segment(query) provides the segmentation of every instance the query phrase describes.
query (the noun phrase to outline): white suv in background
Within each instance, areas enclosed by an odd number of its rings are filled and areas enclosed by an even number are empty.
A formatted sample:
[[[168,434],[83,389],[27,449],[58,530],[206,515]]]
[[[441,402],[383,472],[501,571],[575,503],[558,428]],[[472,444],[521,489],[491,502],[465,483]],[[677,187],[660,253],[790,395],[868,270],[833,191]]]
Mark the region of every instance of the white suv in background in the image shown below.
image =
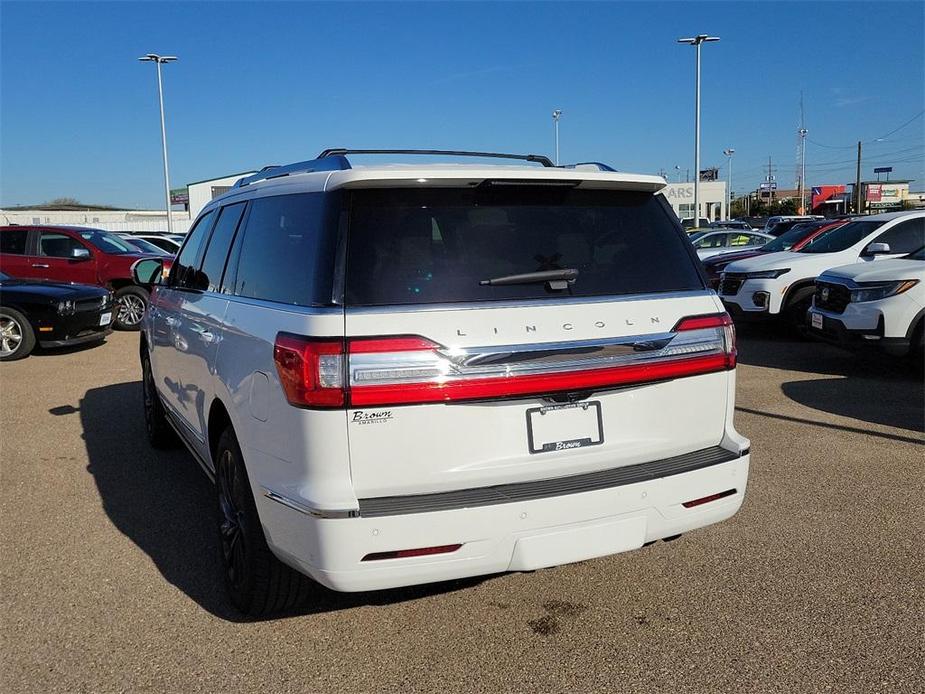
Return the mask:
[[[719,287],[720,297],[735,320],[757,320],[780,316],[786,317],[795,325],[803,325],[815,288],[815,278],[829,268],[842,265],[903,256],[918,250],[925,242],[925,211],[888,213],[855,219],[796,252],[789,251],[762,255],[728,264],[722,274]]]
[[[875,345],[894,355],[922,357],[925,316],[925,245],[916,252],[903,258],[879,262],[874,265],[863,263],[829,269],[818,278],[809,320],[811,334],[845,346]]]
[[[553,166],[544,156],[470,154],[539,162],[541,167],[444,164],[352,167],[346,154],[468,153],[326,150],[316,160],[262,170],[206,206],[192,227],[165,283],[154,290],[140,342],[146,427],[152,445],[166,445],[174,431],[215,481],[227,586],[237,608],[255,614],[289,607],[312,593],[314,580],[338,591],[363,591],[508,571],[530,570],[626,551],[731,517],[744,501],[750,443],[733,429],[736,355],[732,323],[699,271],[698,258],[662,195],[662,177]],[[149,279],[159,278],[159,260],[136,268]]]

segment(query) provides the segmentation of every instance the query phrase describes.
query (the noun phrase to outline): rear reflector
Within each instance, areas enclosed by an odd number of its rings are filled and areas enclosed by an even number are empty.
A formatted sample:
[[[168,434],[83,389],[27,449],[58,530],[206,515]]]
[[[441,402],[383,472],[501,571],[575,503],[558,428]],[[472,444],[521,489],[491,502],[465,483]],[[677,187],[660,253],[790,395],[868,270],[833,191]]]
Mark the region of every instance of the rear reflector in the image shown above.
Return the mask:
[[[735,494],[737,489],[731,489],[725,491],[683,503],[683,507],[687,508],[691,508],[724,498]]]
[[[462,544],[448,545],[402,550],[379,552],[368,554],[363,557],[362,561],[370,561],[432,555],[451,553],[456,551],[461,548]]]

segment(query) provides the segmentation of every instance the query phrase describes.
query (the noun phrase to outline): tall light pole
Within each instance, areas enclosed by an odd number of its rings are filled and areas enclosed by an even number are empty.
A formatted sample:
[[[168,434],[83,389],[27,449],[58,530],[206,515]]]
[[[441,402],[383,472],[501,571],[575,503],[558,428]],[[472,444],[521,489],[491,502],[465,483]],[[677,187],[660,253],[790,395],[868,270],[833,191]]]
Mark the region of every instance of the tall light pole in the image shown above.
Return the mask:
[[[800,185],[799,189],[800,201],[800,205],[799,214],[805,214],[805,139],[808,131],[805,127],[801,127],[799,133],[801,140],[800,155],[801,159],[800,168]]]
[[[681,168],[679,165],[675,165],[674,167],[677,173],[678,181],[679,184],[681,181]]]
[[[560,163],[559,158],[559,121],[563,111],[557,109],[552,112],[552,117],[554,121],[555,135],[555,163],[557,167]]]
[[[699,204],[699,196],[700,146],[700,83],[701,61],[701,43],[712,42],[720,41],[719,37],[712,37],[705,34],[701,34],[694,37],[678,39],[678,43],[686,44],[695,46],[696,50],[695,102],[695,156],[694,205],[694,226],[699,226],[700,211]]]
[[[162,56],[150,53],[144,56],[139,58],[139,61],[155,63],[156,67],[158,91],[160,110],[160,119],[163,157],[165,192],[165,200],[168,232],[173,233],[172,225],[170,195],[170,189],[168,167],[168,160],[164,108],[162,81],[161,74],[161,65],[176,61],[178,57],[172,56]]]
[[[732,158],[735,152],[734,148],[728,148],[722,151],[727,156],[728,160],[727,183],[727,198],[728,198],[726,219],[727,221],[731,219],[732,194]]]

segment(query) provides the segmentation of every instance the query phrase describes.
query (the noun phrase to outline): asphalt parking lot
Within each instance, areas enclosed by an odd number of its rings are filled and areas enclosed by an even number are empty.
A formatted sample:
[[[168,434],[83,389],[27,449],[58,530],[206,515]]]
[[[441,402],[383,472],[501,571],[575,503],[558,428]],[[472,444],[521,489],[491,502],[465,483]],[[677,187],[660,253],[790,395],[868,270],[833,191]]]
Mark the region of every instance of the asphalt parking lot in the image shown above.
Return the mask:
[[[2,682],[3,692],[218,691],[690,691],[925,691],[925,449],[922,381],[907,366],[876,358],[857,358],[830,347],[751,330],[741,336],[736,425],[752,442],[752,470],[745,506],[731,521],[635,552],[542,571],[372,594],[323,594],[315,605],[263,622],[245,622],[225,603],[209,483],[184,451],[154,452],[144,442],[136,334],[116,333],[102,347],[42,355],[0,366],[0,512],[2,516]]]

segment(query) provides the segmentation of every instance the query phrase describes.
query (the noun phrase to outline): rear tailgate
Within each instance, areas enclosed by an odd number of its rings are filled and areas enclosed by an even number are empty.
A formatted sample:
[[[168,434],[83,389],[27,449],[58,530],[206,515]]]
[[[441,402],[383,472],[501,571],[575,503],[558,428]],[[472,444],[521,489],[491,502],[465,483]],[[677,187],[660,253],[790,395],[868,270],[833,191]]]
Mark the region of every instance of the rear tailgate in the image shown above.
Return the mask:
[[[686,240],[657,198],[648,193],[519,190],[514,187],[504,191],[355,191],[352,198],[345,294],[349,384],[348,431],[353,484],[358,498],[419,494],[563,477],[663,459],[717,445],[723,439],[730,367],[731,332],[715,317],[723,311],[715,295],[705,290]],[[542,282],[495,286],[480,285],[478,280],[558,268],[577,268],[579,278],[565,291]],[[684,318],[713,316],[705,321],[683,324]]]

